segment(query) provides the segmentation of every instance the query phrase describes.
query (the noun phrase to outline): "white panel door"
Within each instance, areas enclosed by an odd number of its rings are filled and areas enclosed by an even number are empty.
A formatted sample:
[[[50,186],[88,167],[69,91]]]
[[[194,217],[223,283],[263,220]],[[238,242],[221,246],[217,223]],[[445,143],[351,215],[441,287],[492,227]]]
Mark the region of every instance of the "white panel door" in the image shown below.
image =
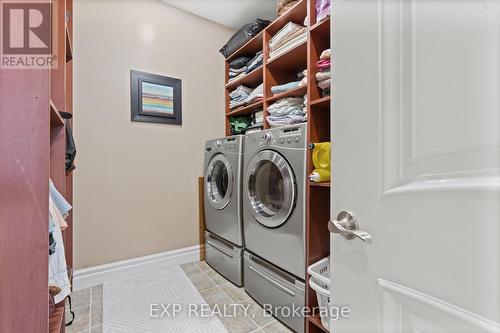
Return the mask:
[[[373,243],[369,244],[357,238],[349,240],[339,234],[331,234],[333,303],[351,306],[351,318],[331,321],[332,332],[500,332],[500,0],[335,0],[333,14],[333,172],[332,216],[343,210],[350,211],[357,217],[359,229],[372,235]]]

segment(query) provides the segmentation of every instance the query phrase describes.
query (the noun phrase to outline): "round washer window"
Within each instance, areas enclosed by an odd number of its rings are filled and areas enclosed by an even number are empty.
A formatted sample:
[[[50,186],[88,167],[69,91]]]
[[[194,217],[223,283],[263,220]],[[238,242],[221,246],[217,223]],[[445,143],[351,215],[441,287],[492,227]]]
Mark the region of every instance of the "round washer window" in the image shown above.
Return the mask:
[[[206,174],[206,191],[210,205],[217,209],[223,209],[229,202],[231,197],[233,184],[233,174],[229,163],[226,157],[222,154],[218,154],[210,161]]]
[[[268,150],[265,150],[258,153],[252,158],[247,167],[246,180],[248,188],[248,196],[252,214],[258,222],[264,226],[271,228],[275,228],[280,226],[285,223],[292,212],[295,204],[295,179],[291,168],[288,163],[281,155],[276,152]]]
[[[263,161],[255,172],[255,176],[254,196],[260,204],[261,214],[267,217],[274,217],[280,212],[283,207],[285,198],[284,191],[284,180],[280,170],[272,161]]]

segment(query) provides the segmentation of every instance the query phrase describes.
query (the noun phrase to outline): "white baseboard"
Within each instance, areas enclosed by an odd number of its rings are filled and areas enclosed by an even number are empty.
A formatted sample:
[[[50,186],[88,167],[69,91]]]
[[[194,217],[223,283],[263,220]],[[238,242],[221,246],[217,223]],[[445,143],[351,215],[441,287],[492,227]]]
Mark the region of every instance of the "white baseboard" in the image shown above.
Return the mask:
[[[107,264],[78,270],[74,271],[73,290],[78,290],[87,288],[109,282],[129,278],[134,275],[138,275],[157,270],[159,268],[169,267],[199,260],[200,256],[200,245],[180,249],[156,254]]]

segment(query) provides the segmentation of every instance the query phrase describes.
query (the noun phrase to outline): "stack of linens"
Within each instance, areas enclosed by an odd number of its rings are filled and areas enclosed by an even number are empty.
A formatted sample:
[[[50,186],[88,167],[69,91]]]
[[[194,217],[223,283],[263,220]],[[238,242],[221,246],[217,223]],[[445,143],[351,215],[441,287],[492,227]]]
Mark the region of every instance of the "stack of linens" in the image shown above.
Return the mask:
[[[329,96],[331,92],[331,64],[330,60],[331,54],[331,50],[327,49],[322,52],[320,59],[317,63],[317,67],[318,71],[316,74],[316,78],[319,87],[322,91],[322,96]]]
[[[246,101],[250,94],[254,89],[241,85],[240,86],[229,94],[230,98],[230,109],[233,109],[246,104]]]
[[[292,49],[296,47],[307,40],[307,29],[302,26],[292,22],[288,22],[280,31],[273,36],[269,43],[269,51],[270,49],[269,58],[271,59],[283,54]]]
[[[279,100],[274,103],[268,107],[268,111],[270,115],[267,118],[268,123],[273,127],[283,126],[290,125],[307,121],[306,113],[304,113],[304,98],[300,97],[288,97]]]

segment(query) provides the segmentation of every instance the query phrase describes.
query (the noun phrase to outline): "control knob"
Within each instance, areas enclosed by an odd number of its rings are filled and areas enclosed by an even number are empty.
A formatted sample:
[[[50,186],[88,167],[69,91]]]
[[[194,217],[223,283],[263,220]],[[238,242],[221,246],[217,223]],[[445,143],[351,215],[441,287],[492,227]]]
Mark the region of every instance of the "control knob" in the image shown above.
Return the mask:
[[[270,143],[272,139],[272,134],[270,133],[266,133],[264,136],[264,142],[266,143]]]

